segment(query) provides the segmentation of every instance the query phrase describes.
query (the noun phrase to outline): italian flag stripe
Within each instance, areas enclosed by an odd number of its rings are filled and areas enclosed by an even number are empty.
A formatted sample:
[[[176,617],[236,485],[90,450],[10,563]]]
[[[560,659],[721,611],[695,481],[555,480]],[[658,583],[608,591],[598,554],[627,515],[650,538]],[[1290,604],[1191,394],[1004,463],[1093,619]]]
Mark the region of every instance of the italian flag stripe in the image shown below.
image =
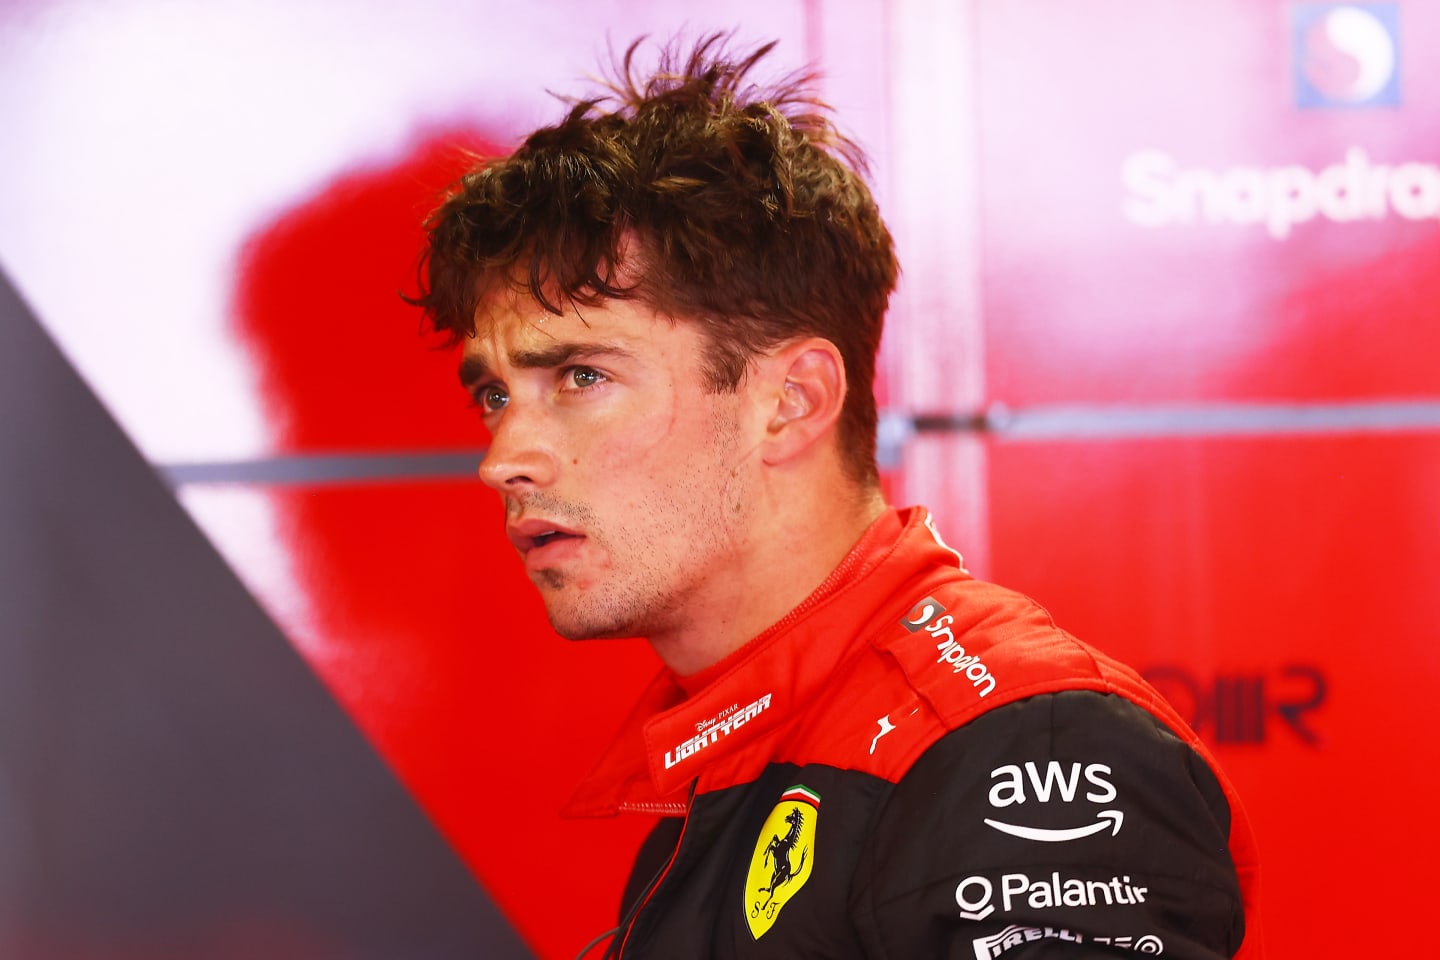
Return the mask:
[[[786,790],[780,799],[782,803],[789,800],[797,800],[806,802],[818,808],[820,801],[820,794],[802,785],[795,785]]]

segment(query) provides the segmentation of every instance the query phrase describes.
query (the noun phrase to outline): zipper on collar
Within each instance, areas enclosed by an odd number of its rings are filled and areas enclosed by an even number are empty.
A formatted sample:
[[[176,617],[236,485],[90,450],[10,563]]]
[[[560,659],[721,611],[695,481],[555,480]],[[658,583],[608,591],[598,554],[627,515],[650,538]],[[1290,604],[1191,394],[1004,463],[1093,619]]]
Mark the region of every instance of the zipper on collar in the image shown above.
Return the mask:
[[[688,812],[688,802],[684,803],[678,802],[627,801],[621,803],[616,810],[621,813],[635,813],[665,816],[685,816]],[[690,794],[693,798],[693,786]]]
[[[611,942],[611,949],[606,951],[601,960],[621,960],[630,935],[639,917],[667,876],[677,859],[684,842],[698,782],[698,778],[691,782],[688,797],[683,809],[685,818],[674,848],[665,864],[642,892],[618,929],[615,937]],[[640,804],[639,806],[664,807],[675,807],[679,804]]]

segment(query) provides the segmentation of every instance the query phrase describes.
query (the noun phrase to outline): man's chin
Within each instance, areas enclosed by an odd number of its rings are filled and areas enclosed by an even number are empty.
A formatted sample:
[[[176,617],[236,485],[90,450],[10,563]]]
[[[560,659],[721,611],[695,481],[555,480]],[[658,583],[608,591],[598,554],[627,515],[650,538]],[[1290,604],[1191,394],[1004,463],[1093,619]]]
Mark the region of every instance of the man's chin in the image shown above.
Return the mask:
[[[574,580],[553,569],[533,571],[530,577],[539,591],[551,627],[561,637],[573,641],[644,637],[643,627],[622,610],[608,609],[590,592],[579,590]]]
[[[566,640],[577,641],[617,639],[634,637],[638,635],[632,630],[622,628],[582,623],[577,623],[551,615],[549,619],[552,627],[557,634]]]

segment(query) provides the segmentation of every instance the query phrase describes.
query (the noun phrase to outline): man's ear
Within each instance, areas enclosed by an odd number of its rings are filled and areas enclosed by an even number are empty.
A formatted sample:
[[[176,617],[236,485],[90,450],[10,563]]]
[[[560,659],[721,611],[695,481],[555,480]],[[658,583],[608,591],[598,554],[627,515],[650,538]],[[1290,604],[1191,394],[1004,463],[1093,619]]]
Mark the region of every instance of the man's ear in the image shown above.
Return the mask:
[[[845,402],[847,382],[843,358],[838,349],[831,341],[821,338],[809,338],[786,343],[766,359],[762,366],[767,398],[773,405],[764,443],[764,461],[770,465],[787,461],[811,449],[815,444],[833,433]]]

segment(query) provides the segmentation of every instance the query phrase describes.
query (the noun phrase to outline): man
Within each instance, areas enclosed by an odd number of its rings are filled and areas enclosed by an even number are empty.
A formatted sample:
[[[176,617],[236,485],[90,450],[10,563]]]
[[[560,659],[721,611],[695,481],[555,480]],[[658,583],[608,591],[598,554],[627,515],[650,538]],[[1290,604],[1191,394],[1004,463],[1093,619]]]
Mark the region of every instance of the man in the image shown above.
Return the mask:
[[[577,103],[560,124],[534,132],[511,157],[480,164],[432,217],[422,304],[432,324],[464,345],[460,373],[493,437],[480,476],[505,499],[508,532],[559,633],[573,639],[646,636],[665,666],[567,813],[607,817],[631,811],[666,817],[640,853],[607,957],[1084,957],[1147,953],[1181,957],[1260,956],[1254,911],[1255,863],[1245,817],[1224,777],[1185,723],[1136,674],[1062,632],[1032,601],[970,577],[923,509],[893,510],[881,498],[875,463],[874,359],[897,270],[889,235],[858,172],[860,159],[795,80],[760,90],[748,78],[768,47],[734,61],[713,37],[684,59],[668,53],[654,79],[635,80],[629,55],[608,99]]]

